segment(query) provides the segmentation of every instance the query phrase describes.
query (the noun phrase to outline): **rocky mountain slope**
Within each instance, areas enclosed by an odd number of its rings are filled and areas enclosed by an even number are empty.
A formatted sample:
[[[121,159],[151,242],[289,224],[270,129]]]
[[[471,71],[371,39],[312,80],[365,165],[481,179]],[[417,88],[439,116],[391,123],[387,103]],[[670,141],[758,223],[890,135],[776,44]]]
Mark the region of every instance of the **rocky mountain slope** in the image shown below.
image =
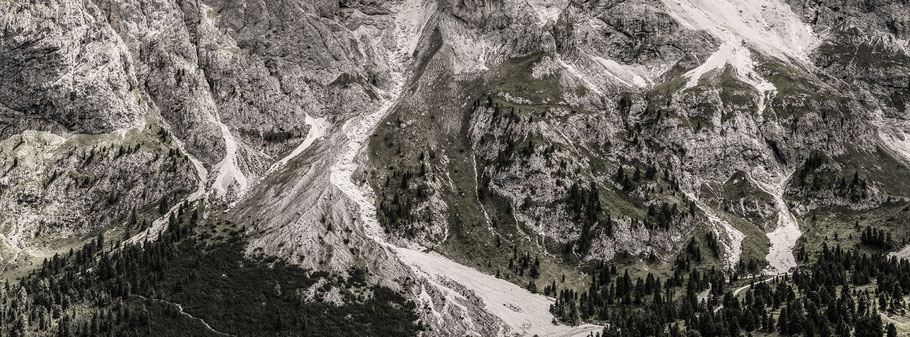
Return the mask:
[[[801,264],[803,252],[817,252],[836,233],[844,246],[858,246],[863,226],[888,230],[898,239],[907,236],[910,162],[908,4],[894,1],[710,0],[491,1],[451,0],[252,2],[244,0],[13,1],[0,2],[0,151],[0,261],[3,278],[13,280],[41,267],[42,261],[101,235],[136,244],[157,240],[189,204],[197,205],[212,234],[229,226],[241,236],[246,259],[274,258],[307,270],[348,277],[353,270],[366,270],[366,282],[394,290],[415,301],[427,335],[576,335],[601,330],[602,320],[574,326],[557,323],[550,308],[556,293],[540,291],[547,284],[578,291],[589,288],[597,265],[611,262],[645,273],[670,277],[694,241],[713,253],[698,265],[732,275],[784,274]]]

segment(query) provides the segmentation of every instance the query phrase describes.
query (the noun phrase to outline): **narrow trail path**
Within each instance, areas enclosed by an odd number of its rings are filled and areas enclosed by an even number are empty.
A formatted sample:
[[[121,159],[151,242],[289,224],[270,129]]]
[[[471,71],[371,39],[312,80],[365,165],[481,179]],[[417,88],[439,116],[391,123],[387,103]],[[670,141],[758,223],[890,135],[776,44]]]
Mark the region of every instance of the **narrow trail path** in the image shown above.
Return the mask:
[[[783,273],[766,278],[761,280],[757,282],[751,283],[741,287],[734,290],[733,293],[734,298],[739,296],[738,295],[742,292],[746,290],[755,285],[772,281],[779,277],[792,275],[792,273]],[[714,309],[715,313],[721,310],[725,306],[721,305]]]
[[[152,301],[166,304],[177,308],[180,314],[200,323],[208,330],[212,332],[220,335],[229,336],[235,336],[235,335],[219,331],[213,328],[204,320],[200,318],[196,317],[189,313],[184,310],[182,306],[178,303],[171,302],[166,300],[154,298],[150,298],[140,295],[135,294],[131,294],[130,296],[140,298],[147,301]]]

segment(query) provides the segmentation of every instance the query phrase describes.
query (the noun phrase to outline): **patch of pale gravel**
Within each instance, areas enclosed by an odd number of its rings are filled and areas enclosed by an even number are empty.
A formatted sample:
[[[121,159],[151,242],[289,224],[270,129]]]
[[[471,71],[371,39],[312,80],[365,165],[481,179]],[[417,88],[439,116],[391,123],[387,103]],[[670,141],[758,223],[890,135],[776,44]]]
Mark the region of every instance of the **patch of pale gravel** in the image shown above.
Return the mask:
[[[783,198],[787,184],[793,173],[792,170],[789,174],[783,175],[776,181],[769,184],[752,179],[753,183],[759,188],[774,198],[776,206],[778,209],[778,224],[774,231],[766,233],[771,245],[767,257],[768,267],[762,272],[767,275],[776,275],[786,273],[797,266],[793,253],[793,249],[802,234],[797,221]]]
[[[580,51],[579,58],[567,61],[558,55],[555,64],[567,71],[578,80],[587,88],[602,96],[604,95],[602,89],[611,85],[617,85],[635,89],[646,88],[653,84],[649,70],[640,65],[622,64],[614,60]],[[532,70],[532,75],[536,78],[541,74],[548,74],[543,71],[552,72],[549,67],[544,68],[547,64],[542,59]]]
[[[383,93],[383,102],[377,110],[370,114],[352,117],[345,122],[341,129],[347,140],[340,157],[330,168],[330,182],[355,203],[360,221],[363,225],[365,234],[374,240],[385,245],[384,232],[376,217],[377,212],[373,200],[373,193],[369,186],[361,187],[353,181],[353,175],[359,166],[355,161],[365,145],[366,141],[377,125],[390,111],[397,103],[403,90],[405,81],[401,72],[404,66],[404,60],[411,55],[403,51],[416,39],[419,40],[420,31],[407,28],[414,26],[414,20],[420,19],[412,14],[418,11],[413,7],[418,6],[427,6],[424,0],[413,0],[400,3],[395,21],[395,41],[396,47],[388,52],[389,60],[392,64],[391,80],[393,84],[391,89]],[[415,38],[406,34],[417,34]],[[381,40],[373,42],[379,44]]]
[[[732,65],[741,79],[755,88],[760,94],[758,108],[760,113],[764,110],[766,100],[777,91],[774,85],[764,79],[756,72],[750,49],[752,48],[774,56],[786,62],[793,60],[811,65],[808,55],[819,44],[819,40],[810,27],[801,21],[788,5],[779,0],[663,0],[669,14],[678,22],[686,28],[707,31],[722,41],[720,48],[700,66],[684,75],[689,78],[686,88],[694,87],[703,75],[714,69],[721,69],[727,64]]]
[[[225,157],[215,166],[216,176],[212,186],[216,197],[222,198],[226,198],[232,186],[237,194],[236,199],[239,199],[245,192],[249,185],[247,178],[239,167],[237,157],[238,145],[236,139],[231,133],[229,127],[216,117],[215,123],[219,124],[225,144]]]
[[[580,71],[574,64],[565,62],[564,60],[558,58],[557,62],[566,70],[576,78],[582,82],[586,88],[590,90],[595,92],[599,96],[605,96],[603,92],[596,83],[595,79]]]
[[[321,138],[325,135],[325,132],[331,125],[325,118],[314,118],[307,114],[305,115],[305,124],[309,126],[308,132],[304,140],[289,154],[278,161],[271,165],[267,172],[264,176],[266,176],[277,169],[287,164],[287,162],[299,155],[313,144],[317,140]]]
[[[358,164],[354,161],[363,148],[367,139],[377,125],[387,114],[397,101],[396,99],[387,99],[378,110],[368,115],[356,117],[349,120],[343,125],[342,130],[349,141],[344,147],[340,159],[330,167],[330,182],[335,186],[357,205],[360,220],[364,227],[365,233],[371,238],[380,243],[385,243],[384,231],[376,218],[377,213],[373,200],[373,192],[366,187],[362,189],[353,181],[353,173],[357,170]],[[398,96],[403,85],[399,82],[394,90],[394,97]]]
[[[702,208],[712,226],[712,231],[722,240],[719,240],[727,253],[727,266],[731,268],[735,266],[741,259],[742,243],[744,239],[744,234],[729,223],[729,222],[722,219],[712,212],[713,210]]]
[[[442,255],[398,247],[394,249],[402,261],[430,280],[448,279],[472,292],[483,300],[484,309],[502,320],[510,327],[509,335],[532,336],[586,336],[591,333],[601,331],[604,327],[591,324],[575,326],[552,325],[553,317],[548,308],[554,301],[540,294],[532,294],[525,289],[507,281],[494,277],[450,260]],[[447,292],[457,294],[457,289],[452,289],[446,286],[445,282],[433,282],[438,286],[448,288]]]
[[[903,130],[895,126],[891,126],[879,133],[879,138],[884,148],[898,159],[906,164],[910,164],[910,136]]]
[[[517,97],[507,92],[499,92],[498,94],[499,96],[507,101],[514,103],[528,105],[530,105],[534,103],[530,100],[522,97]]]
[[[621,64],[613,60],[604,58],[599,56],[592,56],[590,57],[605,69],[607,73],[622,84],[628,87],[632,87],[645,88],[653,83],[647,76],[644,71],[641,71],[638,67]]]
[[[783,0],[662,0],[668,11],[669,15],[686,28],[706,31],[726,42],[744,42],[757,49],[783,59],[791,58],[802,61],[808,61],[808,54],[818,45],[819,40],[810,27],[801,20]]]
[[[908,245],[897,251],[892,252],[888,254],[888,258],[895,257],[904,260],[910,260],[910,244],[908,244]]]
[[[404,20],[399,20],[398,28],[399,32],[398,37],[406,37],[399,42],[399,45],[403,47],[405,52],[409,55],[413,54],[419,43],[422,31],[425,29],[427,23],[435,11],[437,6],[435,1],[428,2],[418,1],[406,1],[400,6],[399,17]]]
[[[758,112],[760,114],[764,111],[765,103],[771,95],[777,91],[776,87],[755,71],[755,63],[751,55],[751,51],[739,41],[732,40],[724,42],[715,53],[714,53],[703,63],[698,67],[689,71],[684,75],[688,80],[685,87],[687,89],[697,86],[700,79],[706,74],[714,70],[722,69],[728,64],[732,66],[735,70],[739,79],[753,87],[759,93]]]
[[[793,250],[797,241],[802,234],[792,214],[787,209],[779,214],[778,228],[766,235],[771,244],[768,255],[766,257],[769,265],[762,273],[769,275],[775,275],[785,273],[796,266]]]

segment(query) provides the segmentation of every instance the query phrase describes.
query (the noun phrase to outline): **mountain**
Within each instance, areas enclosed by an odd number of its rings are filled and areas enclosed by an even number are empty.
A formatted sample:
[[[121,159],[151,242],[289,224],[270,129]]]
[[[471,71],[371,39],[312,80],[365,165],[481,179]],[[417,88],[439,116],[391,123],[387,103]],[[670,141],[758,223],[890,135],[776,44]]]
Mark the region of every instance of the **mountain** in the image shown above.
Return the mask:
[[[155,0],[32,1],[10,0],[0,3],[0,237],[2,335],[282,335],[573,336],[602,335],[876,334],[910,331],[906,308],[910,288],[907,237],[910,232],[910,49],[910,5],[907,1],[727,0],[343,0],[339,1]]]

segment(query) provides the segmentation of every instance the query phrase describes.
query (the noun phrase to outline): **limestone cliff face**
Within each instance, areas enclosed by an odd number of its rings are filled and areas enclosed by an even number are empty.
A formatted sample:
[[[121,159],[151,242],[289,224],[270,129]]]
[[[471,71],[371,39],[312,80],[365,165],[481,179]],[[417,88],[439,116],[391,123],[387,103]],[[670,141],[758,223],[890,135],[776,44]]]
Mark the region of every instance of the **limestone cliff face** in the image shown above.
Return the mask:
[[[75,2],[31,3],[7,2],[1,5],[3,26],[0,71],[0,79],[4,84],[0,92],[0,117],[3,123],[0,135],[3,139],[27,129],[87,133],[101,133],[127,127],[136,122],[143,109],[140,99],[135,90],[138,84],[136,74],[124,43],[107,23],[98,7],[91,3]]]
[[[372,107],[378,91],[388,87],[390,67],[386,61],[389,40],[380,43],[369,35],[395,27],[382,16],[390,10],[377,4],[343,3],[247,4],[242,2],[102,1],[23,2],[11,1],[3,4],[2,63],[0,77],[5,84],[0,91],[0,136],[9,140],[26,130],[49,131],[65,137],[75,134],[99,134],[143,128],[148,123],[165,127],[184,152],[199,160],[206,173],[201,179],[212,188],[212,199],[238,200],[265,172],[269,166],[302,142],[310,129],[306,117],[331,123]]]
[[[0,204],[3,263],[22,263],[61,248],[54,239],[77,240],[101,230],[128,237],[148,223],[163,224],[176,203],[202,201],[212,215],[240,225],[249,244],[247,254],[273,255],[309,268],[344,273],[352,267],[368,267],[370,280],[406,289],[440,303],[448,295],[441,285],[405,264],[391,247],[429,248],[492,275],[502,269],[492,257],[520,249],[540,255],[547,270],[571,270],[584,262],[631,256],[669,262],[687,240],[710,231],[724,249],[714,262],[735,268],[742,260],[789,261],[775,255],[799,237],[807,216],[834,209],[864,212],[908,202],[910,186],[901,179],[910,160],[908,5],[899,1],[805,1],[799,0],[635,1],[445,0],[372,1],[117,0],[63,1],[7,1],[0,4]],[[482,325],[473,332],[503,331],[494,318],[474,301],[463,309],[446,308],[433,325],[444,328],[446,319],[467,313]],[[454,335],[472,332],[469,323],[446,330]],[[501,275],[512,282],[528,284],[524,275]],[[778,263],[769,270],[782,271],[791,265]]]

